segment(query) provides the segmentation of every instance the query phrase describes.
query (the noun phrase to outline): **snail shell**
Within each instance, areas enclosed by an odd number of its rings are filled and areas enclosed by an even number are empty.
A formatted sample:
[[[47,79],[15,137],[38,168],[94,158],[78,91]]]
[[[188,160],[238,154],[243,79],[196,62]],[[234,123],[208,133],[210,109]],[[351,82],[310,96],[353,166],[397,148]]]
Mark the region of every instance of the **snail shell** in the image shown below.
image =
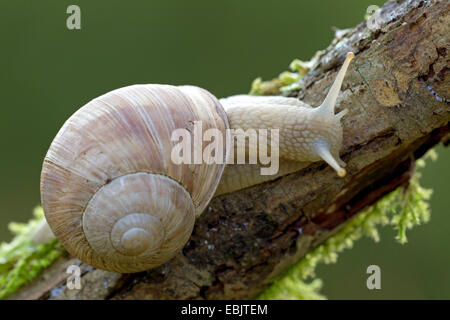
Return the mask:
[[[191,129],[195,121],[202,121],[202,130],[219,129],[224,135],[229,126],[226,114],[217,99],[207,91],[197,87],[147,84],[125,87],[110,92],[91,101],[81,108],[67,120],[53,141],[44,161],[41,177],[41,196],[46,218],[53,232],[69,252],[92,266],[118,272],[137,272],[150,269],[169,260],[184,246],[191,234],[196,216],[200,215],[214,194],[224,169],[227,150],[223,150],[224,162],[215,164],[174,164],[171,160],[171,151],[176,142],[170,140],[172,132],[179,128]]]

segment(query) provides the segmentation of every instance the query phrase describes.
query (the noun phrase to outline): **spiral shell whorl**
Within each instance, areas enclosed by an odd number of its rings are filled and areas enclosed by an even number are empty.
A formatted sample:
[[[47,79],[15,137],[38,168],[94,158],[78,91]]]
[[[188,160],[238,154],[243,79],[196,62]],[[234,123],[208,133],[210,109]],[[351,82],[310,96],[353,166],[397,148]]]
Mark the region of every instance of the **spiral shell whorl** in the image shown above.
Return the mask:
[[[129,256],[136,256],[148,250],[148,251],[153,252],[159,249],[165,237],[165,232],[164,227],[159,219],[147,213],[135,213],[131,214],[128,214],[115,223],[111,231],[111,242],[113,247],[121,254]],[[88,229],[90,227],[85,227],[84,230]],[[92,246],[92,241],[88,240]]]
[[[161,264],[177,253],[187,241],[192,231],[195,219],[194,206],[188,192],[180,185],[172,179],[159,175],[144,173],[135,173],[120,177],[102,187],[91,199],[83,214],[83,231],[90,246],[103,261],[100,265],[105,265],[110,269],[123,272],[142,271]]]

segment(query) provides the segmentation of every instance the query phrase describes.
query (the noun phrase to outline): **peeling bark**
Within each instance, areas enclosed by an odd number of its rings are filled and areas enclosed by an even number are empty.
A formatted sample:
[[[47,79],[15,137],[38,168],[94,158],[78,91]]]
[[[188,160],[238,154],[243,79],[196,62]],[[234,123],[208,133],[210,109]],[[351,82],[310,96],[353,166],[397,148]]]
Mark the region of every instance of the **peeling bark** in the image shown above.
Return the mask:
[[[338,111],[347,108],[351,111],[343,118],[344,134],[343,160],[348,163],[348,175],[341,180],[325,163],[315,163],[300,171],[244,190],[214,198],[207,209],[197,221],[192,237],[181,253],[168,263],[151,271],[124,275],[93,269],[75,259],[63,257],[42,274],[40,278],[17,292],[11,298],[48,299],[245,299],[254,297],[263,291],[275,276],[299,260],[309,251],[332,235],[351,218],[363,209],[399,186],[408,183],[416,159],[440,141],[448,144],[450,133],[450,104],[435,97],[449,99],[450,18],[448,1],[430,1],[407,0],[403,1],[389,1],[383,6],[380,17],[381,27],[370,31],[365,22],[340,34],[327,49],[322,52],[314,68],[302,80],[304,90],[291,94],[312,105],[320,105],[347,51],[353,51],[357,56],[348,71],[338,103]],[[82,290],[68,290],[65,286],[65,267],[75,261],[83,268]]]

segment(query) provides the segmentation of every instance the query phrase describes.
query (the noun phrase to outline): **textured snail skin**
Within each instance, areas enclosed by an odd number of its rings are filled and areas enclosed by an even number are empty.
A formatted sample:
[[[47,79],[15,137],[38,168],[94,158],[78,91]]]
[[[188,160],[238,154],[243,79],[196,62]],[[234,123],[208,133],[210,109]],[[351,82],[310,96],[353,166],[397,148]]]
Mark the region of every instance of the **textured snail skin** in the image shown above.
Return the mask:
[[[275,175],[260,175],[260,164],[227,165],[219,185],[216,191],[216,195],[227,193],[238,190],[291,173],[306,167],[309,163],[321,160],[325,160],[342,178],[347,173],[343,168],[346,164],[339,158],[339,152],[342,146],[343,132],[340,120],[348,111],[344,110],[335,115],[334,108],[344,77],[350,62],[355,55],[350,52],[347,57],[336,78],[325,100],[320,107],[314,108],[295,98],[276,96],[257,96],[241,95],[220,99],[220,103],[224,106],[231,128],[245,130],[254,128],[279,129],[279,172]]]
[[[264,97],[241,95],[219,100],[205,90],[194,86],[136,85],[114,90],[89,102],[68,119],[53,141],[45,158],[41,175],[41,197],[46,219],[52,231],[70,253],[94,267],[124,273],[144,271],[165,263],[181,250],[189,238],[196,218],[201,214],[213,196],[245,188],[300,169],[315,161],[325,160],[341,177],[345,175],[344,162],[338,157],[342,144],[342,129],[340,121],[346,110],[334,115],[334,107],[346,71],[354,54],[349,53],[322,105],[314,108],[294,98],[280,97]],[[279,129],[280,170],[276,175],[264,176],[260,174],[260,165],[225,165],[229,152],[223,144],[223,163],[174,164],[170,154],[176,142],[171,141],[171,133],[178,128],[192,129],[195,121],[202,121],[203,132],[211,128],[219,129],[225,137],[227,129]]]

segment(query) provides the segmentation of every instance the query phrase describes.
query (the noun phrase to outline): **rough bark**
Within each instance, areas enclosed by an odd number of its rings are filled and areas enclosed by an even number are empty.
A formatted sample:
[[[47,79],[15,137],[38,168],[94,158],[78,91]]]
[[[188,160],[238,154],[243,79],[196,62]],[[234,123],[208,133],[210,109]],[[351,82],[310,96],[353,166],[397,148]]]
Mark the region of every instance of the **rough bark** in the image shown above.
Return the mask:
[[[408,182],[416,158],[440,141],[449,141],[450,106],[448,101],[441,101],[426,87],[430,85],[439,97],[449,99],[450,18],[448,1],[408,1],[389,1],[383,6],[379,21],[382,27],[370,31],[366,22],[339,35],[327,49],[322,52],[314,68],[303,80],[303,90],[292,94],[312,105],[319,105],[332,82],[346,52],[351,50],[357,54],[349,69],[338,104],[338,111],[347,108],[351,111],[343,120],[344,132],[343,160],[348,163],[348,175],[342,179],[337,177],[333,170],[321,162],[279,179],[230,194],[215,197],[197,222],[191,239],[180,254],[165,265],[147,272],[123,275],[94,269],[72,258],[63,257],[47,270],[35,281],[16,293],[10,298],[47,299],[221,299],[252,298],[262,292],[276,275],[299,260],[309,251],[331,236],[353,216],[395,188]],[[83,269],[82,290],[68,290],[65,286],[65,267],[77,262]]]

